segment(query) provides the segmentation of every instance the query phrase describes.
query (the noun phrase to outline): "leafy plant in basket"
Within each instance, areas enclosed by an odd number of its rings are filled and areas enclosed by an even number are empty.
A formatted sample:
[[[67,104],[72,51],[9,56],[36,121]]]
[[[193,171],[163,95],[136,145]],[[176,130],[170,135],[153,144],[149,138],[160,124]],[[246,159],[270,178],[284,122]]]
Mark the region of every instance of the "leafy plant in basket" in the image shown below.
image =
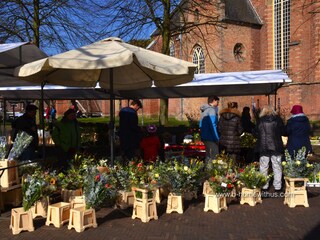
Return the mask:
[[[22,192],[23,202],[22,204],[25,211],[30,209],[34,204],[42,198],[50,195],[57,190],[57,187],[56,182],[57,178],[55,172],[45,172],[41,169],[39,168],[32,174],[27,174],[23,176],[22,187]]]
[[[202,179],[203,163],[198,160],[192,160],[189,166],[176,160],[168,161],[164,163],[166,166],[166,170],[162,172],[162,174],[160,177],[164,183],[168,186],[171,193],[176,194],[182,194],[188,192],[197,190],[200,185],[201,185]]]
[[[285,151],[285,159],[287,160],[282,162],[283,172],[286,177],[293,178],[308,178],[311,174],[313,172],[314,166],[308,162],[307,158],[306,149],[305,147],[300,148],[298,151],[293,158],[292,158],[287,149]]]
[[[95,209],[101,207],[105,203],[107,199],[115,199],[117,194],[117,190],[115,185],[116,181],[112,174],[103,173],[99,173],[99,172],[95,166],[89,166],[84,175],[84,179],[83,192],[85,197],[86,207],[87,209],[91,208]]]
[[[144,165],[143,160],[135,160],[137,161],[133,161],[129,162],[128,169],[130,175],[129,177],[131,184],[132,187],[135,187],[149,189],[153,189],[156,187],[158,187],[158,183],[157,179],[155,179],[153,172],[154,168],[153,165],[145,164]]]
[[[244,186],[250,189],[261,188],[264,186],[272,175],[270,175],[266,176],[261,173],[260,172],[257,163],[252,163],[248,165],[243,169],[240,169],[239,179]]]

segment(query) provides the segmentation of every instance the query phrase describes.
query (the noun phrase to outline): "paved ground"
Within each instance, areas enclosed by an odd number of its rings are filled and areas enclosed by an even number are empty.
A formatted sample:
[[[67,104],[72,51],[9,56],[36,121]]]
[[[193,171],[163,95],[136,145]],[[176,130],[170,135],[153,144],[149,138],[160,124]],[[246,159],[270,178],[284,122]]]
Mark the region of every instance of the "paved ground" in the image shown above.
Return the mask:
[[[177,240],[182,239],[264,239],[320,239],[320,188],[308,188],[308,199],[310,207],[298,206],[294,208],[290,208],[283,204],[283,198],[275,197],[263,198],[263,202],[253,207],[246,204],[242,205],[238,202],[233,200],[228,205],[228,209],[219,213],[207,212],[203,212],[204,204],[204,199],[201,195],[198,199],[184,202],[184,213],[180,214],[176,213],[166,214],[166,199],[157,205],[159,220],[152,220],[148,223],[143,223],[138,219],[131,219],[132,207],[124,210],[109,208],[104,208],[96,212],[97,216],[98,228],[89,228],[81,233],[77,233],[74,229],[70,230],[67,229],[67,224],[60,228],[56,228],[52,225],[46,227],[44,218],[38,218],[34,220],[35,231],[31,232],[23,232],[14,236],[9,228],[10,220],[10,211],[3,212],[0,218],[0,239],[21,239],[25,240],[44,239],[48,240],[53,239],[66,239],[70,240],[75,239],[81,240],[82,239],[112,239],[116,240],[129,239],[148,239],[152,240],[163,239]]]

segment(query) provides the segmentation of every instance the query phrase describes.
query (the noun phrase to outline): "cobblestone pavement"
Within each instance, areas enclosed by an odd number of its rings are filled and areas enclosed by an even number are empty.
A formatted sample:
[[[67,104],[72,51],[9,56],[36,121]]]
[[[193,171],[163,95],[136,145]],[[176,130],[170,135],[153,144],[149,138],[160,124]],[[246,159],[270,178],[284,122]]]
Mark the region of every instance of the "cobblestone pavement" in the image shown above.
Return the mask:
[[[44,239],[48,240],[53,239],[81,239],[112,239],[116,240],[129,239],[148,239],[152,240],[163,239],[177,240],[182,239],[250,239],[320,239],[320,188],[308,188],[308,199],[310,207],[298,206],[294,208],[290,208],[283,203],[284,198],[270,194],[268,198],[263,198],[263,202],[254,206],[250,206],[247,204],[242,205],[234,199],[228,203],[228,209],[219,213],[208,212],[204,212],[204,198],[201,196],[194,200],[190,201],[184,201],[184,214],[173,213],[169,214],[165,213],[166,207],[166,199],[156,206],[159,219],[144,223],[138,219],[131,219],[132,207],[124,210],[109,208],[103,208],[97,211],[98,228],[87,228],[83,233],[77,233],[74,229],[68,230],[67,223],[60,228],[56,228],[52,225],[48,226],[45,225],[45,219],[40,217],[34,220],[35,231],[31,232],[23,232],[14,236],[9,228],[10,220],[10,211],[3,212],[0,218],[0,239],[4,240],[9,239],[21,239],[25,240]]]

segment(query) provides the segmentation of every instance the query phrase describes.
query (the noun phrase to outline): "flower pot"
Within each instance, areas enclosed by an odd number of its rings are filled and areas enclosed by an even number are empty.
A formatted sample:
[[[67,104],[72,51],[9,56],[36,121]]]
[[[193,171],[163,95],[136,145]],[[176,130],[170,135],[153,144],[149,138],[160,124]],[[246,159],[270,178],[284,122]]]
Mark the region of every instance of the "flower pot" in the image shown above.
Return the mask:
[[[246,203],[250,205],[250,206],[254,206],[258,203],[262,203],[261,194],[261,189],[257,188],[255,189],[251,189],[244,187],[243,187],[241,191],[241,197],[240,204],[244,204]]]
[[[96,218],[95,209],[91,208],[90,209],[86,209],[85,206],[81,206],[83,207],[78,207],[70,210],[70,215],[68,227],[69,230],[73,228],[78,232],[83,232],[86,228],[91,227],[92,227],[96,228],[97,226]]]
[[[49,198],[47,197],[43,197],[43,198],[36,202],[31,208],[32,215],[33,219],[39,216],[40,216],[44,218],[48,217],[47,216],[47,212],[49,203]]]
[[[70,202],[72,199],[72,197],[77,196],[82,196],[83,194],[82,188],[74,190],[72,190],[62,189],[61,192],[62,201],[65,202]]]
[[[284,204],[287,204],[290,208],[294,208],[295,206],[300,205],[307,207],[309,207],[307,195],[306,186],[308,179],[306,178],[291,178],[285,177],[285,185],[286,183],[285,195]],[[298,183],[303,183],[301,184]]]
[[[220,213],[222,209],[223,210],[227,210],[228,206],[227,208],[226,196],[221,195],[217,194],[205,194],[205,204],[204,211],[206,212],[210,210],[214,212],[215,213]]]
[[[157,211],[155,197],[155,190],[144,189],[136,188],[132,188],[134,195],[134,199],[133,210],[132,219],[139,218],[140,218],[142,222],[148,222],[152,219],[158,220]],[[148,196],[152,195],[152,197]]]
[[[11,220],[9,228],[12,229],[12,233],[15,235],[20,233],[22,231],[27,231],[31,232],[34,231],[34,227],[33,223],[32,214],[30,210],[24,211],[25,210],[21,207],[19,208],[15,208],[11,210]]]
[[[182,196],[181,194],[177,194],[171,193],[168,195],[167,206],[166,213],[169,213],[176,212],[180,214],[184,213],[183,212],[183,201]]]
[[[108,167],[100,166],[97,167],[97,168],[100,174],[105,173],[109,173]]]

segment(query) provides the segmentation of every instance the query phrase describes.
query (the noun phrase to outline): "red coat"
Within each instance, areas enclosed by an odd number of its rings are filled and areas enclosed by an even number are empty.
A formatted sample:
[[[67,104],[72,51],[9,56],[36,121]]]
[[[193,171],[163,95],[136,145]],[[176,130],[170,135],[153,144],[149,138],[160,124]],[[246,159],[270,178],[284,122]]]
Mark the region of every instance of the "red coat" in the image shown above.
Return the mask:
[[[143,157],[145,162],[155,162],[157,158],[159,149],[160,149],[161,145],[159,137],[155,135],[156,136],[148,136],[143,138],[140,143],[140,146],[143,151]]]

